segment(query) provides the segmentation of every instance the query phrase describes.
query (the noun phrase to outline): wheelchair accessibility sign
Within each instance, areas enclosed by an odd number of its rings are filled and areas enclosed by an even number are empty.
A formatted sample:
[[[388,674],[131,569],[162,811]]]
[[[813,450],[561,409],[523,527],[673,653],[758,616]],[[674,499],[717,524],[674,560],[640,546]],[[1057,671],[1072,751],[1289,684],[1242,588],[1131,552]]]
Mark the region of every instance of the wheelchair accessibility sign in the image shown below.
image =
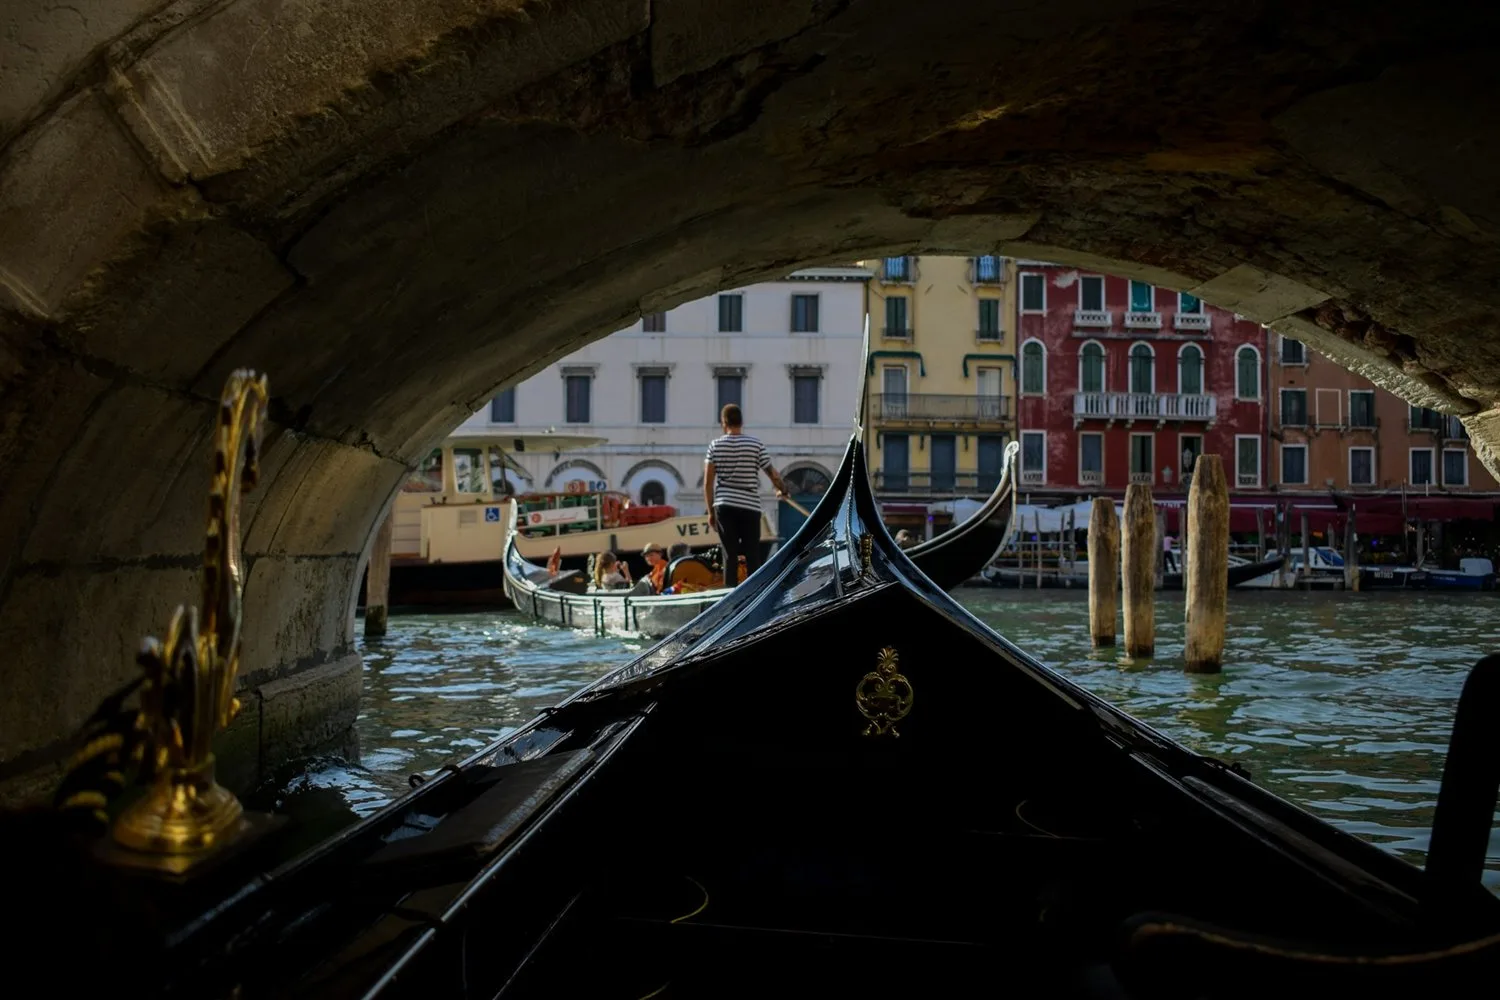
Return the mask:
[[[486,507],[484,511],[484,520],[488,523],[500,522],[500,507]]]

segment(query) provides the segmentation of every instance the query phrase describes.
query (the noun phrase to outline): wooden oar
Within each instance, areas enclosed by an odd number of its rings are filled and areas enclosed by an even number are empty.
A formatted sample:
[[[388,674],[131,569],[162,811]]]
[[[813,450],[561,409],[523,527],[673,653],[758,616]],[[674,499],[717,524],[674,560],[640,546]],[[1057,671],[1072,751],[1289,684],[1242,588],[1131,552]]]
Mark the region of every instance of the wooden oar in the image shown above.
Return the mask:
[[[795,510],[800,513],[805,517],[810,517],[810,512],[805,508],[794,500],[788,496],[781,499]]]

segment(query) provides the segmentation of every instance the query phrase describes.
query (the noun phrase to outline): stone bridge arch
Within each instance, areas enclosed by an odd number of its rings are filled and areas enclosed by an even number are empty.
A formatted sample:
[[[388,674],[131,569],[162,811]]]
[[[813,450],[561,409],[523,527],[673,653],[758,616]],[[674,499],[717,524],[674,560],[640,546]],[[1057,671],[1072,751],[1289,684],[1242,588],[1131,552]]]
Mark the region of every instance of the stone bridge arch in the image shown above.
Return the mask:
[[[405,469],[496,390],[645,312],[805,265],[879,253],[1000,253],[1112,271],[1188,292],[1301,338],[1417,402],[1462,415],[1491,469],[1500,439],[1500,347],[1491,292],[1500,282],[1496,12],[1468,9],[1439,18],[1395,2],[1063,0],[1047,5],[779,0],[726,10],[711,0],[176,0],[86,4],[86,20],[38,0],[20,0],[0,64],[0,584],[0,793],[16,799],[46,785],[94,702],[132,672],[131,651],[195,593],[212,403],[227,372],[243,365],[269,372],[273,395],[263,483],[248,505],[245,712],[222,756],[240,784],[352,719],[360,679],[351,612],[365,548]]]

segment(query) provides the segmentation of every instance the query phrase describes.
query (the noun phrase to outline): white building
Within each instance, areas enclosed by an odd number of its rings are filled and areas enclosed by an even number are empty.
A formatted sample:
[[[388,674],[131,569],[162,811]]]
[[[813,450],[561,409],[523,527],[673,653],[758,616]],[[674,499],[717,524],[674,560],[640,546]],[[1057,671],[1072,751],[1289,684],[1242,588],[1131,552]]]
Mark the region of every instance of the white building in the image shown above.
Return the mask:
[[[530,475],[529,482],[511,475],[516,491],[563,491],[569,481],[586,480],[591,488],[623,490],[637,503],[666,503],[689,515],[703,513],[703,463],[706,446],[719,432],[718,415],[721,405],[734,401],[743,407],[747,432],[762,438],[793,493],[806,499],[823,492],[846,446],[865,372],[860,372],[867,269],[838,267],[801,270],[781,281],[763,283],[690,302],[644,320],[584,348],[497,396],[488,407],[465,422],[456,433],[502,426],[524,431],[558,430],[607,438],[608,444],[576,453],[514,456]],[[764,508],[776,524],[776,504],[768,483],[762,483]]]

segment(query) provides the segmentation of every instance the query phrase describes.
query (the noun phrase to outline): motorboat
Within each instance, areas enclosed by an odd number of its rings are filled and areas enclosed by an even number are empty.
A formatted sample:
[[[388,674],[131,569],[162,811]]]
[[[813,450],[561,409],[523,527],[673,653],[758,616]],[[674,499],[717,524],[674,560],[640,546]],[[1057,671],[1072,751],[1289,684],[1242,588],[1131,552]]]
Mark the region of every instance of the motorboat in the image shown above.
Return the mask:
[[[672,560],[664,576],[664,587],[676,593],[640,594],[626,590],[594,591],[585,572],[558,572],[525,559],[518,545],[519,534],[514,527],[504,556],[505,594],[514,607],[538,620],[562,626],[659,638],[672,633],[724,598],[731,590],[723,586],[722,569],[712,569],[699,556],[685,555]],[[1019,445],[1012,441],[1006,448],[1001,478],[986,502],[959,526],[905,550],[908,558],[937,586],[948,590],[972,578],[1006,544],[1012,530],[1015,503],[1014,472]]]
[[[1286,554],[1284,575],[1280,568],[1283,564],[1281,553],[1274,549],[1267,551],[1264,563],[1268,568],[1266,572],[1240,584],[1247,589],[1283,589],[1301,586],[1322,587],[1340,587],[1344,585],[1345,565],[1343,554],[1328,546],[1313,546],[1306,549],[1308,562],[1304,563],[1304,549],[1295,546]]]
[[[227,699],[238,655],[238,574],[213,574],[204,600],[232,618],[232,634],[208,626],[198,674],[169,673],[200,619],[178,615],[167,642],[142,651],[148,684],[137,712],[128,686],[100,705],[51,811],[3,816],[12,866],[10,953],[54,974],[72,992],[203,998],[431,998],[941,996],[995,989],[1049,997],[1490,996],[1500,965],[1500,900],[1480,883],[1500,777],[1500,656],[1480,661],[1463,688],[1436,805],[1426,868],[1421,870],[1257,787],[1243,768],[1194,753],[1076,685],[970,615],[894,543],[879,518],[856,432],[831,487],[792,539],[744,582],[652,648],[464,760],[420,776],[397,802],[333,834],[283,817],[239,817],[211,783],[213,721],[185,697],[205,678]],[[148,793],[118,813],[130,760],[150,769]]]
[[[1281,568],[1280,557],[1255,562],[1232,554],[1228,558],[1228,587],[1235,588]],[[1037,578],[1037,570],[1014,567],[987,566],[979,575],[979,581],[998,587],[1035,587]],[[1088,560],[1075,561],[1055,571],[1044,571],[1041,576],[1043,587],[1071,587],[1088,588]],[[1159,591],[1180,591],[1184,589],[1184,574],[1180,572],[1162,573]]]
[[[1439,590],[1494,590],[1496,586],[1496,574],[1493,562],[1489,558],[1477,557],[1467,557],[1461,559],[1457,570],[1428,569],[1426,586],[1430,589]]]

